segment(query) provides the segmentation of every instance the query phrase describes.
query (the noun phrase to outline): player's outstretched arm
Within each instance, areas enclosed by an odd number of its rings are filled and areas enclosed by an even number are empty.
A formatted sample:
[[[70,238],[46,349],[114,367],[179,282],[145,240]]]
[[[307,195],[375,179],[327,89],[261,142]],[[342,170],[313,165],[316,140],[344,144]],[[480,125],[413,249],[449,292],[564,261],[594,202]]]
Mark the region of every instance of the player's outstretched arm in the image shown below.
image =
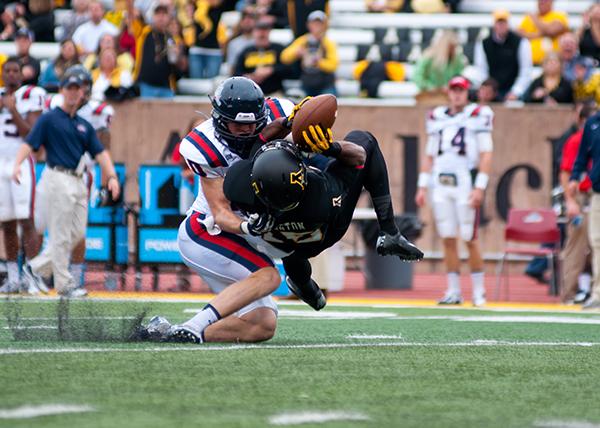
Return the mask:
[[[334,141],[331,128],[323,128],[319,125],[310,125],[307,130],[303,131],[302,134],[305,144],[301,144],[301,149],[312,152],[335,158],[345,165],[353,167],[359,167],[365,164],[366,160],[366,152],[362,147],[354,143],[347,141]]]
[[[239,234],[244,232],[241,229],[242,221],[231,209],[231,205],[229,201],[225,196],[223,189],[224,178],[219,177],[215,178],[200,177],[203,192],[208,203],[216,224],[221,230],[232,233]]]
[[[274,120],[265,127],[260,134],[260,137],[264,142],[271,141],[278,139],[284,139],[291,131],[291,127],[287,127],[287,118],[283,117]]]

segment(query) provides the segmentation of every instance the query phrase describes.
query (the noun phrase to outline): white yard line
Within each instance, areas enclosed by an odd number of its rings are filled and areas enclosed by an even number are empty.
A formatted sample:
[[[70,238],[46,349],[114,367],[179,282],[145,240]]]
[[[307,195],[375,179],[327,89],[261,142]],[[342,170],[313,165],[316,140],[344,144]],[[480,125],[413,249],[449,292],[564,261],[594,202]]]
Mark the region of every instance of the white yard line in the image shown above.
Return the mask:
[[[22,326],[18,325],[20,326],[8,327],[3,327],[4,330],[55,330],[59,328],[57,326],[43,325]]]
[[[272,425],[295,425],[311,423],[324,423],[334,421],[367,421],[371,419],[368,416],[357,412],[335,411],[303,411],[305,412],[283,413],[269,417],[269,423]]]
[[[377,340],[382,339],[380,340],[388,339],[401,340],[403,336],[399,335],[375,335],[357,334],[353,334],[355,335],[350,335],[346,336],[346,339],[351,339],[372,340]]]
[[[569,324],[583,324],[596,325],[600,324],[600,317],[584,317],[562,316],[538,315],[525,316],[515,315],[475,315],[471,316],[453,315],[402,316],[391,312],[345,311],[331,310],[320,311],[281,309],[279,312],[279,317],[301,319],[313,319],[332,320],[355,319],[386,318],[409,321],[418,320],[445,320],[463,322],[485,322],[508,323],[546,323]],[[193,314],[200,312],[202,308],[186,308],[182,312]]]
[[[60,414],[88,412],[95,411],[93,407],[86,405],[53,404],[44,404],[42,405],[26,405],[11,409],[0,409],[0,419],[22,419],[33,418],[41,416],[56,415]]]
[[[509,347],[593,347],[600,346],[600,342],[520,342],[496,340],[476,340],[467,342],[395,342],[341,343],[324,343],[289,345],[249,344],[227,345],[218,345],[214,346],[208,345],[158,346],[139,348],[47,348],[16,348],[0,349],[0,355],[70,353],[106,353],[137,352],[169,352],[192,351],[196,352],[211,351],[267,350],[276,349],[288,350],[295,349],[327,349],[389,347]]]
[[[532,427],[541,428],[600,428],[600,424],[583,421],[574,421],[576,420],[569,421],[551,420],[546,421],[535,421]]]
[[[350,319],[359,319],[382,318],[396,318],[396,314],[391,312],[347,311],[320,311],[318,312],[310,310],[301,310],[281,309],[278,313],[278,317],[289,318],[331,319],[339,320]],[[182,311],[186,313],[196,314],[202,310],[201,308],[187,308]]]
[[[69,316],[68,319],[71,320],[132,320],[136,318],[132,316],[99,316],[79,317],[75,317]],[[40,321],[51,320],[57,320],[57,316],[52,317],[20,317],[19,320],[36,320]]]

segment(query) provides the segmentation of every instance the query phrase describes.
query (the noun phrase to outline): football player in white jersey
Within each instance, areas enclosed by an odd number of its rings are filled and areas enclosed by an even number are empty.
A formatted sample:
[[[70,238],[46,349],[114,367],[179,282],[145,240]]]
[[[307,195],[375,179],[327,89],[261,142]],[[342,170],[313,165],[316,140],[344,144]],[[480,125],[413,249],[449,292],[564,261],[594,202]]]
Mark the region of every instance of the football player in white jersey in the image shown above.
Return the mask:
[[[11,169],[20,146],[24,142],[23,138],[27,135],[42,112],[45,91],[41,88],[31,85],[21,86],[22,80],[22,75],[19,63],[16,58],[10,58],[2,65],[2,74],[5,87],[1,89],[0,118],[0,222],[3,229],[7,260],[8,277],[0,289],[0,292],[18,292],[21,287],[20,282],[20,274],[17,263],[17,259],[20,248],[17,227],[21,227],[25,257],[29,259],[34,257],[39,249],[39,242],[33,223],[33,211],[35,188],[35,176],[34,161],[30,156],[26,161],[26,167],[20,183],[15,183],[11,178]],[[39,290],[28,290],[35,293]]]
[[[181,325],[170,326],[162,317],[153,317],[148,327],[149,331],[168,329],[167,340],[187,342],[254,342],[268,340],[274,335],[277,322],[277,307],[270,295],[281,283],[280,274],[259,235],[270,230],[274,221],[268,214],[243,219],[240,212],[234,212],[223,191],[224,177],[230,166],[241,159],[246,159],[257,142],[264,141],[267,123],[272,123],[270,129],[277,128],[291,113],[295,105],[287,100],[265,99],[262,90],[252,81],[244,77],[232,77],[222,82],[212,98],[212,117],[193,129],[181,142],[180,152],[192,171],[200,176],[200,189],[193,205],[179,230],[178,245],[185,264],[198,273],[217,295],[201,312]]]
[[[440,300],[438,304],[459,304],[463,301],[461,292],[459,273],[460,263],[457,240],[458,236],[465,242],[468,249],[473,291],[473,305],[478,306],[485,305],[484,267],[477,238],[478,213],[489,178],[491,167],[493,144],[492,140],[493,112],[489,107],[468,102],[469,80],[459,76],[450,80],[448,87],[449,105],[435,108],[431,113],[427,121],[428,141],[419,176],[416,203],[421,207],[425,205],[428,194],[432,207],[438,233],[442,239],[443,244],[448,286],[445,296]],[[472,170],[478,171],[473,183]]]
[[[98,138],[106,150],[110,150],[111,137],[110,132],[111,121],[114,114],[114,108],[107,102],[91,99],[92,76],[83,65],[75,65],[66,70],[65,75],[78,75],[82,82],[84,95],[81,101],[81,105],[77,112],[79,116],[89,122],[96,131]],[[76,283],[76,288],[84,286],[85,267],[85,237],[77,244],[72,253],[70,271]],[[37,188],[37,203],[35,207],[35,225],[39,234],[43,234],[47,226],[45,219],[43,202],[46,195],[42,185]],[[45,98],[44,110],[48,111],[63,104],[63,94],[53,94]],[[88,165],[86,177],[88,186],[92,185],[94,168],[92,159],[88,157],[87,163]]]

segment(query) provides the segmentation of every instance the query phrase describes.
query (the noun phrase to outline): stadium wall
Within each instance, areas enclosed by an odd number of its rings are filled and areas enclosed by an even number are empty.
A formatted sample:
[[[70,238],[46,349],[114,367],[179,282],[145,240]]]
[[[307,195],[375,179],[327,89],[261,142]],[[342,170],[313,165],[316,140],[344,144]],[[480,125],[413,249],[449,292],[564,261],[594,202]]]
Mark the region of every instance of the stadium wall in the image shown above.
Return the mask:
[[[551,146],[549,139],[559,137],[572,121],[571,108],[534,106],[525,108],[510,108],[495,106],[494,140],[495,146],[493,168],[482,214],[482,225],[479,231],[484,252],[493,257],[502,249],[504,217],[509,206],[525,208],[532,207],[550,206],[551,181]],[[413,199],[419,163],[427,139],[424,128],[428,107],[365,106],[357,105],[340,105],[334,134],[338,139],[353,129],[367,129],[378,138],[388,164],[394,205],[397,212],[414,210]],[[137,168],[139,164],[158,162],[172,133],[176,132],[183,136],[192,119],[202,119],[200,112],[208,116],[210,112],[210,104],[164,101],[135,101],[117,105],[113,128],[112,151],[114,160],[125,162],[129,170],[127,200],[137,201]],[[424,209],[420,216],[426,223],[423,235],[418,242],[426,251],[441,251],[429,209]]]

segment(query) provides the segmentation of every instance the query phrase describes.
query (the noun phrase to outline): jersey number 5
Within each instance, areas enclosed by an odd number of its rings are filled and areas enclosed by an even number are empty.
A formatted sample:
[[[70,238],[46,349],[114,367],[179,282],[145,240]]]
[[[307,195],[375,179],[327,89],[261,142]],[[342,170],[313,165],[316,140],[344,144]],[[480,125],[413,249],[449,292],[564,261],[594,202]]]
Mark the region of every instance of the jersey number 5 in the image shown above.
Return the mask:
[[[11,116],[9,116],[5,119],[4,124],[4,135],[5,137],[18,138],[19,134],[17,128],[14,132],[8,131],[11,127],[11,125],[15,127],[16,128],[16,126],[13,121]]]

